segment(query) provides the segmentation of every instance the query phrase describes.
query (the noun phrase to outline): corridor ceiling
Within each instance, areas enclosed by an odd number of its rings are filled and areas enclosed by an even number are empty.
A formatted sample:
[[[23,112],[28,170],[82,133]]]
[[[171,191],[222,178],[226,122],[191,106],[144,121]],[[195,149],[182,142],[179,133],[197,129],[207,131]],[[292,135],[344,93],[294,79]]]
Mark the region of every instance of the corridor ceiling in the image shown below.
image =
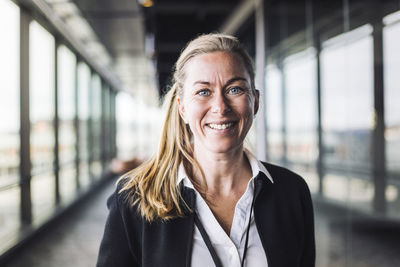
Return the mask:
[[[72,0],[79,8],[111,55],[117,68],[121,68],[127,80],[133,77],[130,83],[134,85],[138,76],[147,79],[155,79],[161,97],[169,87],[173,65],[181,50],[187,42],[200,34],[219,31],[229,17],[241,4],[253,0],[152,0],[153,7],[144,7],[139,4],[139,0]],[[365,12],[378,11],[387,14],[398,8],[390,5],[394,1],[354,0],[348,0],[351,15],[346,28],[344,1],[292,0],[264,0],[266,32],[266,43],[269,55],[275,53],[280,55],[282,47],[286,47],[286,53],[296,50],[300,50],[316,40],[322,41],[341,33],[371,22],[376,15]],[[250,54],[254,56],[255,32],[254,14],[251,14],[235,34],[244,43]],[[144,57],[152,59],[154,72],[150,73],[140,62],[137,58]],[[374,5],[366,9],[364,5]]]
[[[94,30],[113,58],[118,70],[118,65],[122,64],[121,68],[125,68],[125,75],[135,76],[138,69],[131,68],[126,69],[128,65],[132,65],[139,58],[144,55],[153,59],[160,96],[166,91],[173,66],[180,51],[188,41],[200,34],[217,31],[241,0],[153,0],[154,5],[150,7],[142,7],[137,0],[73,0]]]

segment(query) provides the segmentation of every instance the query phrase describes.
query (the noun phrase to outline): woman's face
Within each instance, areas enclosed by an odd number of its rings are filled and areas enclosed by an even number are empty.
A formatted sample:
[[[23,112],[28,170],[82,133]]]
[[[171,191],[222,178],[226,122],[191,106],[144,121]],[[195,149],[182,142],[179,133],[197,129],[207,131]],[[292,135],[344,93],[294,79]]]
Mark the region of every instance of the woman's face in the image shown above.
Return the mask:
[[[203,152],[226,153],[238,149],[242,149],[243,142],[252,124],[254,115],[257,111],[258,107],[258,91],[256,95],[251,88],[251,82],[250,77],[240,57],[234,53],[220,52],[212,52],[196,56],[187,62],[185,68],[186,80],[184,81],[183,96],[178,97],[179,112],[183,119],[188,123],[193,134],[194,142],[194,148],[196,152]]]

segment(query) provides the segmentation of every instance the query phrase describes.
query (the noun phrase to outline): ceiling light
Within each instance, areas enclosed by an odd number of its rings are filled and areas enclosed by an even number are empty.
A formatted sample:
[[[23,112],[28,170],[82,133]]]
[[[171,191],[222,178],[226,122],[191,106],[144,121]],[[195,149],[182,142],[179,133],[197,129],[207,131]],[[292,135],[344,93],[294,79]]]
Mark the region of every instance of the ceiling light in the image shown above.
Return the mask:
[[[139,3],[144,7],[152,7],[154,4],[153,0],[138,0]]]

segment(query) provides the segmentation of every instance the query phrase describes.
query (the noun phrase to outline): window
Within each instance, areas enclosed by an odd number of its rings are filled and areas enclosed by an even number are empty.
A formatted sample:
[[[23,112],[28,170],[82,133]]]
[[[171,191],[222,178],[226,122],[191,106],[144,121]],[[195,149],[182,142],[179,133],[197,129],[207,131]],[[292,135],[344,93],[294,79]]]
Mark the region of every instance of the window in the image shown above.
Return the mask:
[[[266,91],[265,95],[267,128],[267,155],[268,159],[272,162],[279,163],[282,161],[284,154],[283,147],[283,143],[282,128],[283,124],[282,101],[282,76],[281,72],[276,65],[268,65],[266,72]]]
[[[31,145],[32,179],[31,184],[33,211],[33,215],[34,221],[40,220],[51,212],[54,207],[55,199],[55,179],[53,170],[55,137],[53,122],[54,120],[54,65],[55,45],[53,36],[40,25],[34,21],[30,25],[30,110],[31,132],[30,139]]]
[[[19,13],[19,9],[12,1],[4,0],[0,0],[0,32],[4,37],[0,43],[0,87],[0,147],[0,254],[6,249],[12,245],[15,236],[14,232],[20,228],[20,198],[19,177],[19,168],[20,138],[19,133],[20,129],[19,72],[19,40],[20,28],[19,21],[20,17]]]
[[[58,55],[58,104],[59,126],[59,147],[58,151],[59,155],[59,177],[61,200],[69,200],[76,194],[76,178],[77,174],[75,166],[76,150],[76,143],[77,143],[74,123],[75,115],[75,77],[76,59],[74,54],[65,46],[60,46],[57,51]]]
[[[384,66],[384,85],[385,125],[386,127],[384,135],[385,139],[386,159],[387,177],[387,187],[385,192],[385,196],[389,207],[388,210],[390,215],[399,218],[400,216],[399,208],[400,199],[399,192],[400,188],[399,184],[400,176],[400,107],[398,104],[400,101],[400,85],[399,81],[400,65],[400,53],[399,49],[400,45],[400,33],[399,12],[392,15],[397,17],[397,21],[395,23],[385,26],[383,30]]]
[[[310,49],[287,57],[284,63],[284,67],[286,91],[286,110],[287,155],[287,159],[290,165],[307,180],[312,190],[316,191],[318,187],[318,178],[316,172],[316,162],[318,154],[317,118],[318,110],[317,112],[316,65],[316,61],[314,49]]]
[[[345,34],[340,35],[325,42],[321,53],[322,113],[324,149],[324,158],[326,170],[323,187],[326,196],[342,201],[348,200],[358,204],[360,208],[371,209],[374,189],[371,180],[371,148],[373,120],[373,45],[370,26],[367,25]]]
[[[398,104],[400,101],[400,85],[399,81],[400,65],[400,23],[394,23],[396,24],[389,25],[384,28],[384,73],[385,81],[384,79],[385,89],[385,122],[386,128],[385,132],[386,148],[386,155],[387,167],[390,172],[395,172],[400,175],[400,105]]]

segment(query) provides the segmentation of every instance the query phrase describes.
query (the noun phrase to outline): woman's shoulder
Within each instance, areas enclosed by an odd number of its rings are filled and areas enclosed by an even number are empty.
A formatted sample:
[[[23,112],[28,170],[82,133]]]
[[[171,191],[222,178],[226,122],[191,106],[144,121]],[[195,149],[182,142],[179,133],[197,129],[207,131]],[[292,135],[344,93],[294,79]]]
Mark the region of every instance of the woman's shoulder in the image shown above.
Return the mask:
[[[293,187],[303,189],[308,191],[308,187],[303,177],[296,173],[284,167],[266,162],[262,162],[266,169],[268,171],[272,178],[274,185],[279,186],[281,186],[293,188]]]
[[[133,211],[137,211],[137,205],[135,199],[137,197],[135,193],[133,188],[128,188],[127,186],[128,180],[126,179],[121,178],[116,184],[114,190],[109,197],[107,201],[107,205],[108,209],[115,209],[119,210],[122,214],[127,212],[132,213]]]

